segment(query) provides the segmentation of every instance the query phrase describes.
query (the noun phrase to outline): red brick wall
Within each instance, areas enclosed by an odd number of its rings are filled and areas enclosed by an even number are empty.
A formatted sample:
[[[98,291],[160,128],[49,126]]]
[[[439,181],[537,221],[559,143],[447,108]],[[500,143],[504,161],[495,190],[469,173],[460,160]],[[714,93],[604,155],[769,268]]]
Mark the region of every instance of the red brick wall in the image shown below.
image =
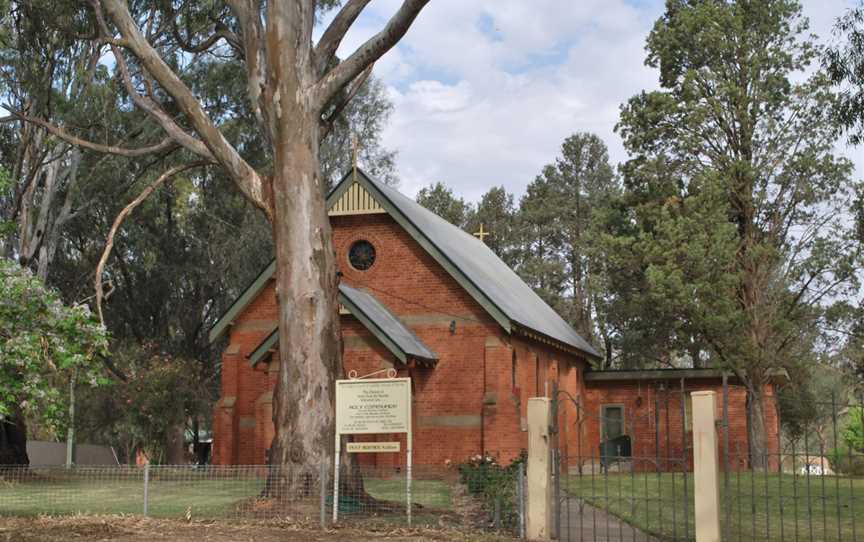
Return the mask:
[[[351,316],[343,316],[344,369],[363,375],[386,367],[397,367],[400,376],[411,376],[413,388],[414,463],[419,464],[442,464],[447,460],[458,463],[475,454],[488,453],[506,462],[516,457],[527,445],[527,433],[523,432],[528,398],[537,390],[544,391],[548,380],[557,378],[557,362],[575,367],[572,372],[581,372],[582,361],[526,339],[512,339],[418,244],[387,215],[332,217],[337,263],[347,284],[368,290],[404,322],[441,358],[434,367],[405,367]],[[242,314],[231,328],[230,344],[223,356],[222,397],[214,414],[215,464],[256,464],[264,462],[273,435],[271,398],[278,362],[260,363],[254,371],[246,358],[276,324],[276,302],[272,282]],[[368,271],[356,271],[347,262],[348,249],[355,240],[368,239],[376,248],[376,262]],[[369,465],[400,465],[405,463],[404,435],[370,435],[363,440],[399,440],[404,443],[400,454],[365,454],[360,460]],[[449,328],[455,320],[455,331]]]
[[[680,380],[654,381],[589,382],[586,386],[585,412],[583,417],[584,439],[582,444],[571,457],[571,467],[599,462],[599,446],[601,439],[600,417],[604,405],[624,405],[625,433],[631,436],[633,465],[636,470],[654,471],[657,465],[663,470],[680,470],[686,465],[688,469],[692,468],[692,426],[689,422],[683,423],[681,385]],[[747,468],[748,445],[746,411],[746,391],[741,385],[729,384],[729,423],[730,465],[732,469],[738,470]],[[766,386],[765,407],[769,454],[777,454],[779,450],[778,442],[779,420],[771,386]],[[705,390],[717,392],[717,420],[722,419],[722,383],[720,379],[685,380],[684,390],[687,397],[693,391]],[[722,433],[718,430],[720,449],[722,454]],[[772,468],[776,468],[777,463],[775,455],[771,460]],[[691,409],[687,407],[686,418],[692,416]]]

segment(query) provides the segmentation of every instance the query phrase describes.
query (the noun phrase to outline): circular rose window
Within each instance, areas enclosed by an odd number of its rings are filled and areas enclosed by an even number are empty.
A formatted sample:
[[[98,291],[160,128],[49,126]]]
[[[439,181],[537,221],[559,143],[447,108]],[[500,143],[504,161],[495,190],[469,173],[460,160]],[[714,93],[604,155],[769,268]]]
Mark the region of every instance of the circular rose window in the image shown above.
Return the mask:
[[[352,244],[349,250],[348,257],[350,263],[352,267],[360,271],[368,270],[375,263],[376,252],[374,247],[369,241],[363,240],[358,240]]]

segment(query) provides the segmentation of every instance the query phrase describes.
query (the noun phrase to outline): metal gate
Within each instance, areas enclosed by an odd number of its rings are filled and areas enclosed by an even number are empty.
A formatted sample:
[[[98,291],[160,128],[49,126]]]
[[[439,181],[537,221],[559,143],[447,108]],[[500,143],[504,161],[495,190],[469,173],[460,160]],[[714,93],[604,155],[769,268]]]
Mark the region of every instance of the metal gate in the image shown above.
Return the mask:
[[[667,385],[652,386],[642,412],[615,411],[618,405],[606,405],[597,412],[586,408],[581,399],[557,388],[553,389],[552,411],[554,436],[552,465],[556,510],[553,536],[564,542],[603,541],[695,540],[692,497],[692,443],[688,437],[688,406],[682,380],[679,388],[672,389]]]
[[[553,444],[554,536],[564,542],[597,541],[696,540],[693,504],[692,441],[689,399],[683,380],[674,384],[654,382],[646,389],[644,401],[624,415],[608,405],[588,409],[581,398],[553,388]],[[746,432],[745,387],[730,386],[725,376],[719,398],[717,426],[721,475],[719,516],[723,541],[783,541],[808,542],[864,540],[864,438],[864,402],[849,396],[840,399],[832,392],[807,404],[800,426],[789,425],[785,435],[777,417],[767,416],[764,451],[750,445]]]

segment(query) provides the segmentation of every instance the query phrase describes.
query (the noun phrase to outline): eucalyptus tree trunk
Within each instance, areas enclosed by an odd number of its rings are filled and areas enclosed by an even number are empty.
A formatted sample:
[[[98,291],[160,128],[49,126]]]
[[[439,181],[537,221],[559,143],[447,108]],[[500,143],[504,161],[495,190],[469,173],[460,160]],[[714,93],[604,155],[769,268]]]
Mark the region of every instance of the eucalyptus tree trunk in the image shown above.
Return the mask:
[[[286,116],[289,125],[278,131],[279,140],[274,142],[274,172],[272,183],[274,210],[273,231],[276,250],[276,279],[279,311],[280,365],[274,397],[273,421],[277,429],[271,448],[270,463],[282,466],[286,477],[279,486],[290,491],[301,489],[290,485],[319,472],[316,467],[333,456],[335,429],[334,406],[335,379],[341,374],[341,337],[338,314],[336,267],[318,160],[317,121],[299,104],[292,104],[298,110]]]

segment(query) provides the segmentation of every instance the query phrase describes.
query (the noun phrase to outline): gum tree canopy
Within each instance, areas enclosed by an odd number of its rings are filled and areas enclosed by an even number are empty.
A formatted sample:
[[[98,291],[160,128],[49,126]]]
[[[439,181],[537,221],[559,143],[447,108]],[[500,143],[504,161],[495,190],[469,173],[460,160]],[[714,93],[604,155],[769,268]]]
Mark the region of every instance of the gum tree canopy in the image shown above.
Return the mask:
[[[56,293],[44,287],[41,281],[16,263],[5,259],[0,259],[0,465],[27,464],[25,417],[38,419],[47,427],[57,430],[65,426],[66,396],[67,385],[73,376],[79,382],[94,385],[103,383],[102,364],[97,358],[106,352],[107,338],[102,327],[84,307],[70,307],[63,305]]]
[[[342,60],[335,55],[346,34],[371,0],[293,0],[161,1],[91,0],[83,3],[54,3],[52,23],[67,28],[73,37],[97,45],[97,64],[112,66],[128,97],[127,104],[145,112],[160,135],[141,145],[107,145],[75,135],[78,127],[62,126],[28,116],[26,111],[9,110],[17,118],[41,125],[54,136],[87,149],[133,157],[177,151],[189,156],[189,161],[220,166],[249,201],[259,208],[271,222],[276,250],[280,345],[291,345],[280,350],[280,371],[274,398],[275,437],[271,449],[270,462],[288,467],[284,472],[316,466],[332,454],[334,378],[342,371],[335,260],[324,200],[324,180],[319,168],[319,145],[337,117],[368,76],[374,63],[403,37],[428,0],[404,0],[382,29]],[[244,74],[246,94],[242,104],[210,103],[190,89],[184,70],[198,62],[212,62],[215,68],[229,66]],[[226,134],[238,110],[251,110],[267,146],[268,164],[253,164],[244,157],[243,139],[230,141]],[[324,14],[331,15],[317,42],[313,41],[316,24]]]

